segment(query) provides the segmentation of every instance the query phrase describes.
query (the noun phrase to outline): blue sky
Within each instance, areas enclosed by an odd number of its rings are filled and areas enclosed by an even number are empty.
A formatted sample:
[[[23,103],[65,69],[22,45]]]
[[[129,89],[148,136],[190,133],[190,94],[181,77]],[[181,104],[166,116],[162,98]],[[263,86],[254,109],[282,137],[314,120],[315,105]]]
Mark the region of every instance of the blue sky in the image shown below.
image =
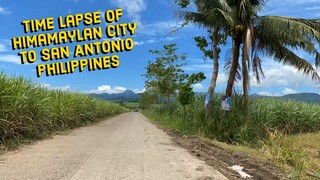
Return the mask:
[[[174,17],[174,12],[175,8],[171,0],[166,0],[87,0],[35,0],[31,1],[19,0],[0,0],[0,22],[2,23],[0,27],[0,70],[9,75],[22,75],[27,78],[53,89],[57,88],[74,91],[102,93],[102,92],[115,93],[120,93],[127,89],[134,90],[137,92],[144,90],[144,83],[145,79],[141,76],[145,71],[148,60],[153,60],[155,57],[147,51],[151,49],[161,49],[164,44],[175,43],[179,46],[178,54],[186,51],[189,63],[185,68],[186,72],[190,73],[202,71],[206,74],[207,79],[200,84],[196,84],[193,88],[197,91],[207,91],[212,71],[212,61],[203,61],[201,53],[196,46],[193,37],[200,35],[206,35],[206,31],[190,25],[171,36],[166,35],[180,23],[179,19]],[[121,64],[118,68],[91,72],[86,71],[81,73],[76,73],[69,75],[51,76],[49,77],[43,76],[37,79],[35,70],[36,64],[28,65],[21,65],[19,57],[17,55],[18,51],[12,51],[10,39],[15,36],[20,36],[24,35],[20,22],[24,20],[29,19],[64,16],[71,14],[99,11],[103,12],[107,10],[117,8],[123,8],[124,14],[120,22],[137,22],[138,26],[136,33],[133,37],[135,41],[135,48],[130,52],[125,52],[120,54],[120,60]],[[252,79],[250,93],[258,93],[264,95],[280,95],[301,92],[320,92],[320,83],[311,81],[309,77],[302,75],[292,68],[278,64],[271,59],[263,59],[263,65],[266,77],[259,85]],[[261,14],[268,15],[278,15],[308,18],[320,18],[320,1],[316,0],[285,0],[281,1],[273,0],[269,0]],[[220,71],[217,86],[217,91],[223,92],[225,88],[227,79],[223,71]],[[302,52],[298,52],[300,56],[304,57],[314,63],[313,58]],[[227,48],[224,48],[221,56],[222,66]],[[105,22],[100,26],[105,27]]]

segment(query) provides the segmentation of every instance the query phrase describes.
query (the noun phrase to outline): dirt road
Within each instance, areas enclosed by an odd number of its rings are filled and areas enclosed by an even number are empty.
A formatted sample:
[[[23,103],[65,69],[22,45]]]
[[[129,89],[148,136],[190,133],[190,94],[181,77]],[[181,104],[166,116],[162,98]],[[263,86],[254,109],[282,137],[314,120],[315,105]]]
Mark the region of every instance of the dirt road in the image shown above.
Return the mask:
[[[204,180],[218,179],[221,180],[228,179],[211,167],[205,164],[205,162],[198,159],[191,155],[184,149],[175,145],[167,134],[152,124],[148,122],[144,116],[137,112],[133,112],[120,115],[102,122],[93,126],[78,129],[67,135],[62,135],[56,136],[52,139],[45,140],[23,148],[14,152],[9,152],[0,156],[0,180],[21,179],[85,179],[87,180],[104,179],[157,180],[164,180],[169,179],[176,180],[181,179]]]

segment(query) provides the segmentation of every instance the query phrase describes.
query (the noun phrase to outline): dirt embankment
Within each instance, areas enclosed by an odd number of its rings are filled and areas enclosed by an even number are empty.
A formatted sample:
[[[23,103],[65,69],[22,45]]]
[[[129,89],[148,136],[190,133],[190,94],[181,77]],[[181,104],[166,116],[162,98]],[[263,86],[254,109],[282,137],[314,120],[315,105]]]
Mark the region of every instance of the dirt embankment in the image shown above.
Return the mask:
[[[170,130],[164,129],[172,138],[174,142],[186,149],[195,156],[202,160],[206,161],[206,163],[212,166],[230,179],[241,179],[240,175],[236,172],[228,168],[232,166],[239,165],[245,168],[242,170],[253,177],[250,179],[258,180],[280,180],[287,179],[285,174],[276,166],[270,162],[266,161],[259,160],[248,155],[243,153],[231,152],[215,145],[211,143],[207,142],[196,137],[189,137],[183,136]]]

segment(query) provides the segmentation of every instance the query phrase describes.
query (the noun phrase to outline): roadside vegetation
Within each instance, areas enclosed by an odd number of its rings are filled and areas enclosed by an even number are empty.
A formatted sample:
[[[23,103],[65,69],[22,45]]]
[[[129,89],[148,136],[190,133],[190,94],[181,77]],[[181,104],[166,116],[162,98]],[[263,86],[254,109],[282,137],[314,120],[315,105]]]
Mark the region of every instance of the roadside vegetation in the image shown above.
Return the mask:
[[[320,179],[320,168],[319,164],[320,154],[319,142],[320,124],[320,105],[274,99],[249,98],[250,78],[255,78],[258,83],[264,79],[263,64],[263,59],[267,58],[286,65],[291,66],[319,83],[320,54],[316,48],[320,41],[320,21],[316,19],[308,19],[278,16],[260,16],[259,12],[265,4],[266,0],[240,0],[236,1],[222,0],[173,0],[181,8],[176,11],[177,18],[185,22],[176,31],[189,24],[194,24],[208,31],[208,36],[199,36],[194,38],[196,45],[203,54],[204,59],[212,60],[212,74],[209,87],[205,96],[195,96],[191,85],[201,82],[205,77],[200,76],[202,72],[191,75],[185,74],[181,67],[185,64],[179,64],[179,56],[174,53],[177,48],[174,44],[165,46],[163,50],[149,51],[158,56],[155,61],[149,61],[145,74],[146,82],[145,86],[146,90],[141,96],[140,107],[144,109],[144,114],[159,124],[186,135],[195,135],[219,141],[234,146],[241,146],[245,148],[251,148],[263,157],[268,159],[282,167],[287,173],[290,179]],[[227,77],[226,90],[224,94],[217,94],[215,90],[219,72],[219,63],[224,63]],[[297,50],[302,51],[316,60],[314,64],[296,54]],[[221,105],[222,99],[231,100],[231,109],[226,108],[222,110]],[[231,49],[224,59],[220,59],[222,47]],[[233,86],[237,82],[242,85],[242,92],[236,93]],[[182,60],[188,59],[184,54]],[[192,2],[194,6],[188,8]]]
[[[155,117],[159,116],[166,123],[174,123],[169,125],[181,132],[187,134],[199,134],[208,137],[210,137],[233,144],[242,144],[255,145],[261,140],[275,137],[282,135],[287,135],[305,133],[312,133],[319,132],[320,128],[320,105],[310,104],[293,101],[285,101],[277,99],[255,99],[250,101],[247,112],[243,111],[240,97],[234,97],[232,105],[233,110],[229,112],[221,110],[222,95],[217,95],[213,105],[213,112],[210,116],[206,115],[204,107],[204,100],[202,97],[198,97],[193,103],[185,107],[176,102],[165,107],[157,106],[152,107],[145,112],[154,112]],[[175,117],[170,121],[163,117]]]
[[[251,149],[252,151],[240,151],[246,153],[252,154],[256,157],[257,153],[259,158],[267,159],[273,162],[286,171],[290,179],[300,179],[309,178],[313,176],[319,177],[320,173],[320,148],[319,144],[320,132],[320,105],[309,104],[301,102],[291,101],[285,101],[277,99],[255,99],[250,101],[247,112],[244,112],[240,97],[236,96],[233,101],[232,105],[233,109],[229,113],[221,110],[222,95],[217,95],[213,102],[213,112],[210,116],[206,115],[203,98],[199,97],[191,104],[185,107],[176,102],[166,106],[156,105],[152,105],[143,111],[145,115],[156,123],[166,128],[170,128],[184,135],[191,136],[196,136],[214,140],[221,146],[230,150],[238,151],[241,149]]]
[[[133,110],[139,108],[139,102],[133,101],[122,101],[117,104],[119,104],[124,107],[129,108],[127,109]]]
[[[98,121],[102,118],[122,113],[128,110],[119,105],[90,97],[84,94],[67,92],[59,90],[50,90],[28,80],[22,77],[9,77],[3,74],[0,74],[0,143],[0,149],[11,148],[15,147],[21,143],[24,142],[45,137],[57,131],[66,130],[90,124]]]

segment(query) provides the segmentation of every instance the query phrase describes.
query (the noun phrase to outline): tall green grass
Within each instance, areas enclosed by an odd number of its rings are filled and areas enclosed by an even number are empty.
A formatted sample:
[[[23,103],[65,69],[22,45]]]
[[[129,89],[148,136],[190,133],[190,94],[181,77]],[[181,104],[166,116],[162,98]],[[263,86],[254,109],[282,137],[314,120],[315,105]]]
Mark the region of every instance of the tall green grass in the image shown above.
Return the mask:
[[[204,108],[204,102],[203,98],[199,98],[192,104],[186,107],[186,113],[184,113],[184,108],[177,103],[166,107],[162,107],[158,105],[143,111],[146,116],[163,126],[173,129],[185,135],[195,135],[200,136],[247,147],[253,147],[263,154],[263,156],[271,160],[287,172],[289,179],[310,179],[310,172],[319,178],[319,158],[320,156],[318,147],[320,127],[320,105],[306,103],[293,101],[284,101],[280,99],[265,99],[255,98],[251,99],[248,108],[243,107],[241,101],[241,97],[237,96],[232,98],[232,108],[230,112],[221,111],[222,96],[216,96],[213,105],[213,114],[207,115]],[[310,136],[304,134],[310,134]]]
[[[235,96],[232,100],[232,108],[230,112],[223,111],[221,108],[222,96],[218,95],[214,100],[213,105],[213,113],[210,115],[206,115],[203,98],[199,98],[192,104],[186,107],[186,115],[184,112],[184,108],[177,103],[175,103],[168,108],[158,108],[146,110],[144,111],[146,115],[166,126],[173,128],[185,134],[195,134],[233,143],[247,144],[254,145],[260,140],[267,139],[270,135],[278,133],[285,134],[295,134],[307,132],[320,132],[320,105],[303,103],[304,102],[286,101],[278,99],[251,99],[247,110],[242,105],[240,96]]]
[[[13,141],[16,143],[24,139],[36,139],[56,131],[70,129],[88,124],[96,121],[104,117],[118,114],[126,111],[127,110],[119,105],[90,97],[84,94],[67,92],[59,90],[49,90],[22,77],[9,77],[1,73],[0,76],[0,146],[11,146]]]

